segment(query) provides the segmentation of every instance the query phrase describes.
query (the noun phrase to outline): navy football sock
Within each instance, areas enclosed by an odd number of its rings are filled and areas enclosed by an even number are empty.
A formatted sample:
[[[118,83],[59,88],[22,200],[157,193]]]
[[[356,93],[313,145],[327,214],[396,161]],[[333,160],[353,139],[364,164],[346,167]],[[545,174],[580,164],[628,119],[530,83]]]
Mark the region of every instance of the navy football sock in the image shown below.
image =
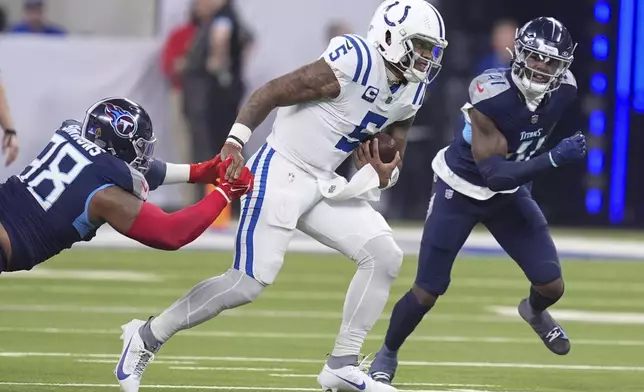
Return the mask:
[[[393,353],[397,352],[407,338],[413,331],[430,309],[420,303],[415,295],[410,290],[397,302],[391,314],[389,327],[386,335],[385,342],[386,349]]]
[[[532,309],[536,312],[542,312],[557,302],[559,298],[554,299],[546,297],[541,294],[536,290],[532,286],[530,289],[529,303]]]

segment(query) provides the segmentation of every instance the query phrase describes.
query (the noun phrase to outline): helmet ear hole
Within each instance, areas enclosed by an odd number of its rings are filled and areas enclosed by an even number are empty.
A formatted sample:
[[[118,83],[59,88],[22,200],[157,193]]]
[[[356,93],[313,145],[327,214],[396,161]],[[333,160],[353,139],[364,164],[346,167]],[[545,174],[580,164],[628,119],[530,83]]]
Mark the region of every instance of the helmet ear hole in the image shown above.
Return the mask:
[[[391,33],[388,29],[385,34],[385,41],[388,46],[390,46],[392,41],[391,34]]]

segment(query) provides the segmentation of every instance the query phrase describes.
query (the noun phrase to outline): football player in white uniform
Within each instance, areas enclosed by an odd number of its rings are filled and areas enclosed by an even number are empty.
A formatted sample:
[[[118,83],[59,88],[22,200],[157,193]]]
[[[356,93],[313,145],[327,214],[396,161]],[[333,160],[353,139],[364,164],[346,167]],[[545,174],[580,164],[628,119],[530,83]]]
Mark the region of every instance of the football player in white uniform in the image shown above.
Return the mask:
[[[224,310],[250,303],[269,285],[273,283],[283,263],[284,254],[296,228],[356,262],[357,271],[349,287],[344,305],[342,325],[333,350],[318,378],[319,384],[327,391],[396,391],[393,387],[374,381],[359,369],[358,356],[366,335],[381,314],[388,298],[390,286],[399,272],[403,256],[386,221],[368,202],[396,182],[408,131],[423,100],[427,86],[438,74],[444,49],[447,45],[444,22],[438,11],[424,0],[386,0],[378,8],[372,20],[366,39],[356,35],[346,35],[333,38],[324,54],[316,61],[268,83],[256,91],[241,110],[221,153],[222,157],[235,157],[226,176],[236,178],[244,164],[241,151],[253,131],[273,109],[280,107],[273,130],[266,142],[247,164],[256,178],[255,190],[242,201],[241,219],[238,228],[233,267],[224,274],[201,282],[161,314],[147,321],[135,320],[123,326],[123,351],[115,373],[125,392],[138,391],[142,373],[162,344],[179,331],[193,327],[214,317]],[[377,142],[368,142],[367,138],[381,131],[389,133],[401,148],[393,162],[383,164],[377,153]],[[357,147],[361,152],[356,160],[359,171],[348,183],[333,172]]]

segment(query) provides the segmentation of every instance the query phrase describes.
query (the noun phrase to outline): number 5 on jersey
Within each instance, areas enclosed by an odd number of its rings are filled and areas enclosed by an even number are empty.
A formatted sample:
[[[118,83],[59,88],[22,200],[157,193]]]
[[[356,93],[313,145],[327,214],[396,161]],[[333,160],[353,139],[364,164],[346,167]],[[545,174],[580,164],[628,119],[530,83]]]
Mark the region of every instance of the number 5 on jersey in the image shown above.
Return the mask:
[[[329,59],[333,62],[334,62],[339,59],[342,55],[346,55],[349,51],[353,49],[353,47],[349,42],[345,42],[344,44],[335,49],[335,51],[329,54]]]
[[[336,144],[336,148],[345,152],[350,153],[357,148],[359,144],[363,142],[367,137],[377,132],[368,133],[366,130],[372,127],[378,130],[382,128],[388,120],[388,118],[376,113],[369,111],[363,119],[360,125],[355,127],[353,131],[348,135],[344,137]]]

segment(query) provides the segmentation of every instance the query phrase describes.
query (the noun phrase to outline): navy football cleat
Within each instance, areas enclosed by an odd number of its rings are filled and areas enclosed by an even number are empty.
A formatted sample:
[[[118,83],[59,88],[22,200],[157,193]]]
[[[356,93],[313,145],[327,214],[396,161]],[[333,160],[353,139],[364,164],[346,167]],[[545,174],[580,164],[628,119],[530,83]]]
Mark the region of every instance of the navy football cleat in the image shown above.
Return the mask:
[[[567,355],[571,348],[570,341],[562,328],[546,310],[540,313],[535,313],[530,306],[527,298],[521,301],[518,307],[519,314],[532,328],[539,336],[550,351],[559,355]]]

